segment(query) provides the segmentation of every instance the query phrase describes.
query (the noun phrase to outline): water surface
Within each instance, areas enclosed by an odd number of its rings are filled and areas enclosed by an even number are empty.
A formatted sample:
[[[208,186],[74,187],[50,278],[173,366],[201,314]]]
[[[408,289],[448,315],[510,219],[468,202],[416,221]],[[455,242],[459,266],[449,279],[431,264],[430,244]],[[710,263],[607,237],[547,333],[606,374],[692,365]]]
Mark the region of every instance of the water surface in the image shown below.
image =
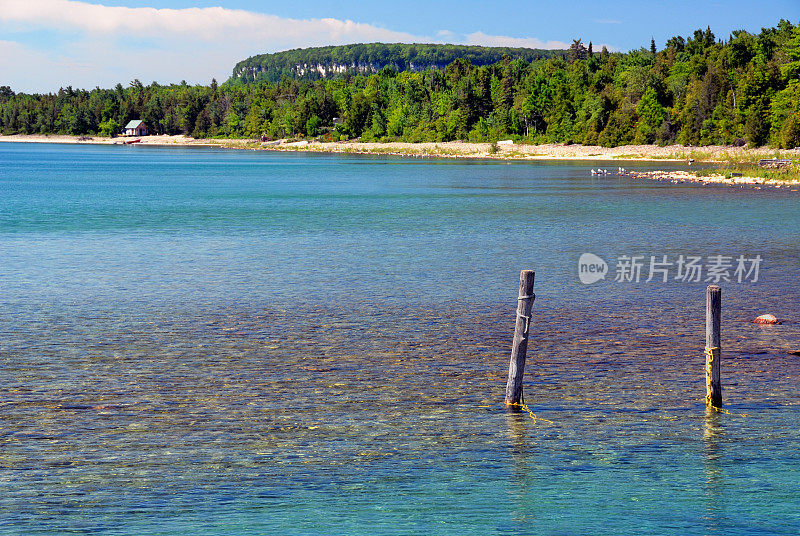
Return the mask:
[[[564,534],[597,533],[706,534],[797,534],[800,529],[799,357],[788,353],[799,349],[800,218],[797,193],[635,181],[621,177],[591,177],[592,163],[517,163],[229,151],[212,149],[0,144],[0,465],[0,534]],[[762,255],[759,282],[723,282],[723,396],[730,415],[705,413],[703,398],[704,282],[613,282],[614,263],[620,255]],[[502,403],[520,270],[535,268],[537,293],[525,385],[526,401],[544,421],[505,411]],[[613,274],[592,286],[579,283],[576,261],[586,251],[607,259]],[[786,320],[781,326],[757,326],[750,320],[768,311]]]

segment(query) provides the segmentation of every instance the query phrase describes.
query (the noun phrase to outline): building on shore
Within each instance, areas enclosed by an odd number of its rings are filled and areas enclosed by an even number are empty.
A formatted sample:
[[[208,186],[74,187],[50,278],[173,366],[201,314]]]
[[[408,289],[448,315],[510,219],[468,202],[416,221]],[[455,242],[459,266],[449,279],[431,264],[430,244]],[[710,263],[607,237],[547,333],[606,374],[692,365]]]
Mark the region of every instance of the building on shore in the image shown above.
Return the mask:
[[[124,136],[144,136],[148,135],[149,131],[148,127],[143,121],[139,120],[131,120],[124,128]]]

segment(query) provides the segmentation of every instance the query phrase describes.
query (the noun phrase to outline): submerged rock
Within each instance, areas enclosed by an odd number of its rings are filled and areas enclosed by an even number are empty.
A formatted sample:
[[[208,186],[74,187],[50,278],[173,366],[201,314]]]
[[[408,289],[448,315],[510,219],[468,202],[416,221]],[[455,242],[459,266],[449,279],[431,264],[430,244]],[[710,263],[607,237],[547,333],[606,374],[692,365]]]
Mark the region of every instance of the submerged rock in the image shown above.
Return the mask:
[[[758,317],[754,320],[754,323],[761,324],[778,324],[780,323],[774,315],[770,314],[765,314]]]

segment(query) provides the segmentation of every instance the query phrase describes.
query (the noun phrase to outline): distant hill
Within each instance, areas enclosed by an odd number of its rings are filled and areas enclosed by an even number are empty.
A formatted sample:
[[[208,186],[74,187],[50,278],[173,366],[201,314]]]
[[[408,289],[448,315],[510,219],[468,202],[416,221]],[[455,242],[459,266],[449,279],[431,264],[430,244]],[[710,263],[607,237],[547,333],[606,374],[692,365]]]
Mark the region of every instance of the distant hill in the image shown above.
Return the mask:
[[[315,79],[330,78],[347,74],[373,74],[388,66],[398,71],[420,71],[432,68],[442,69],[455,60],[462,58],[477,66],[488,65],[498,62],[506,55],[513,59],[521,59],[527,61],[566,55],[568,51],[521,48],[426,44],[397,44],[370,43],[362,44],[295,49],[276,53],[253,56],[236,64],[229,82],[278,81],[284,76],[302,79]]]

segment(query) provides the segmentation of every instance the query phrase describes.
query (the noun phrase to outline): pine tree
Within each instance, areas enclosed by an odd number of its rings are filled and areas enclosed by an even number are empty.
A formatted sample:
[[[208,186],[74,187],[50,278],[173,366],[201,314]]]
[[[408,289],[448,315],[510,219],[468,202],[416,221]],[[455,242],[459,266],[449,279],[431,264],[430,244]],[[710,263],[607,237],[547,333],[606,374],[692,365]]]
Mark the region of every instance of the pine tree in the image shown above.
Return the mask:
[[[569,57],[571,61],[581,60],[586,59],[587,55],[587,51],[586,47],[582,44],[581,39],[576,39],[578,40],[573,40],[573,44],[569,47]]]
[[[753,146],[761,146],[766,142],[769,134],[770,128],[767,118],[767,111],[763,99],[759,99],[749,111],[745,126],[745,134],[748,141]]]
[[[800,121],[797,114],[792,114],[787,120],[781,133],[781,146],[785,149],[791,149],[800,146]]]
[[[654,38],[651,38],[650,50],[651,54],[655,55],[657,52],[656,46]]]
[[[797,81],[800,77],[800,26],[793,28],[792,36],[785,45],[786,49],[787,55],[791,61],[781,66],[781,73],[787,81]]]

